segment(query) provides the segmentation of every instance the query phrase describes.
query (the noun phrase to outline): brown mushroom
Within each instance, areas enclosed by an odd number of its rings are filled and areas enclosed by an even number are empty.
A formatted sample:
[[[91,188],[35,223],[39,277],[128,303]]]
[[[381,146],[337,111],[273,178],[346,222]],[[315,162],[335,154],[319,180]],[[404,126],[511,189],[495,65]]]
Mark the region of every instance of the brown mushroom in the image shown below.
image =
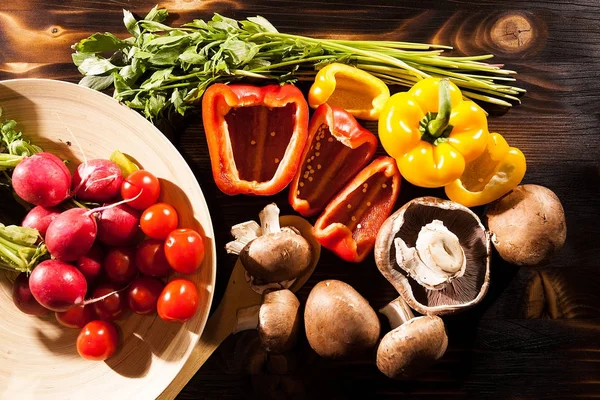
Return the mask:
[[[408,202],[385,221],[378,233],[375,248],[375,260],[380,271],[412,308],[422,314],[441,315],[455,312],[469,308],[481,301],[488,289],[490,266],[490,237],[478,217],[470,209],[454,202],[433,197],[421,197]]]
[[[239,254],[241,262],[247,273],[247,279],[250,283],[252,288],[259,293],[263,293],[266,289],[274,289],[289,288],[295,280],[310,268],[312,257],[312,248],[309,242],[294,227],[280,227],[279,218],[279,208],[273,203],[268,205],[258,214],[261,222],[260,226],[254,221],[249,221],[233,226],[231,230],[235,240],[226,244],[227,253]]]
[[[567,231],[564,210],[560,201],[556,194],[549,189],[542,186],[527,184],[518,187],[508,194],[490,205],[486,211],[487,225],[492,234],[492,242],[500,255],[505,260],[513,264],[523,266],[537,266],[547,263],[556,250],[560,249],[565,243]]]
[[[408,305],[400,296],[380,310],[388,319],[392,330],[384,336],[378,348],[376,362],[378,369],[387,376],[394,379],[402,379],[409,378],[418,374],[444,355],[447,347],[448,341],[444,323],[441,318],[434,316],[425,316],[415,317]]]
[[[326,280],[318,283],[311,291],[306,302],[304,315],[306,336],[310,345],[314,351],[322,357],[334,359],[346,359],[360,355],[374,348],[379,338],[380,330],[380,322],[374,310],[369,304],[352,286],[337,280]]]
[[[238,310],[237,317],[237,324],[233,334],[250,329],[258,329],[259,337],[263,347],[267,352],[281,353],[289,350],[296,344],[301,321],[300,303],[294,293],[286,289],[281,290],[271,291],[263,293],[262,304]]]

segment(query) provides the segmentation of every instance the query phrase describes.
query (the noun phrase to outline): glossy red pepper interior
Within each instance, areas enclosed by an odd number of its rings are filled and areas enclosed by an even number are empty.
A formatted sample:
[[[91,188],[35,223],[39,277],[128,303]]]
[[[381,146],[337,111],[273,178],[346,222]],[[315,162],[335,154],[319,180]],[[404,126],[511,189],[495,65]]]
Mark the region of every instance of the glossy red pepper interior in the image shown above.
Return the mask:
[[[322,124],[318,129],[312,142],[305,160],[302,166],[296,196],[300,199],[306,200],[314,209],[322,209],[331,199],[353,176],[356,172],[356,168],[349,168],[353,163],[359,165],[365,162],[369,148],[367,143],[363,144],[356,149],[352,149],[335,138],[326,124]]]
[[[346,199],[325,216],[322,226],[326,226],[336,223],[340,223],[346,226],[352,233],[352,238],[357,244],[357,254],[362,254],[364,248],[371,246],[383,222],[379,216],[383,214],[387,215],[391,206],[389,202],[395,201],[393,194],[393,176],[387,177],[383,171],[374,174],[349,194]]]
[[[225,119],[231,143],[235,163],[241,180],[262,182],[269,181],[275,174],[279,163],[283,158],[287,147],[294,132],[296,108],[294,102],[281,107],[270,108],[265,106],[254,106],[233,108],[225,115]]]

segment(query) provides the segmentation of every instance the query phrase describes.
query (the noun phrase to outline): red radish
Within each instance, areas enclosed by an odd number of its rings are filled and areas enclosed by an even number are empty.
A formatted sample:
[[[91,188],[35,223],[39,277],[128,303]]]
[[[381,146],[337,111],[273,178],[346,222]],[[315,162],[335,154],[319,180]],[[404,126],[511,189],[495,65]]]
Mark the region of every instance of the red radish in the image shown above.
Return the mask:
[[[108,296],[101,300],[93,302],[93,306],[95,313],[100,320],[109,321],[113,321],[121,318],[126,310],[126,293],[120,292],[118,287],[111,284],[100,284],[94,291],[92,296],[96,299],[101,298],[104,296]]]
[[[69,171],[62,160],[53,154],[42,152],[23,159],[15,168],[12,175],[12,184],[14,189],[18,196],[27,202],[46,207],[50,207],[58,205],[68,197],[71,186],[72,177]]]
[[[104,260],[104,252],[102,248],[97,244],[93,244],[88,253],[78,259],[76,263],[77,268],[80,270],[85,277],[89,285],[94,283],[102,271],[102,268]]]
[[[46,260],[39,264],[32,272],[29,279],[29,287],[34,297],[41,305],[50,310],[59,312],[68,310],[69,308],[83,304],[87,289],[87,283],[84,276],[78,269],[71,265],[57,260]]]
[[[85,201],[104,202],[112,200],[119,194],[123,180],[122,172],[118,165],[112,161],[105,159],[95,159],[80,164],[73,175],[73,192],[77,198]]]
[[[45,239],[47,248],[53,257],[61,261],[74,261],[86,255],[90,250],[95,240],[98,230],[96,220],[91,214],[89,210],[78,208],[74,208],[63,212],[50,224],[47,230]]]
[[[13,285],[13,300],[18,309],[24,313],[29,315],[40,316],[46,314],[49,310],[43,307],[34,297],[29,287],[29,281],[26,273],[23,272],[18,275]]]
[[[117,284],[127,284],[137,275],[138,271],[135,260],[136,254],[135,248],[131,247],[115,247],[108,252],[104,261],[104,270],[108,278],[113,282]]]
[[[50,224],[62,211],[57,208],[51,207],[36,206],[30,210],[23,220],[21,224],[24,227],[37,229],[41,236],[45,237],[47,229]]]
[[[95,316],[92,305],[81,306],[73,307],[63,312],[56,312],[55,315],[56,320],[63,326],[70,328],[82,328],[89,322],[93,320]]]
[[[132,244],[140,230],[139,227],[140,212],[126,204],[119,204],[114,206],[109,205],[102,211],[98,220],[98,240],[103,243],[109,246],[126,246]]]

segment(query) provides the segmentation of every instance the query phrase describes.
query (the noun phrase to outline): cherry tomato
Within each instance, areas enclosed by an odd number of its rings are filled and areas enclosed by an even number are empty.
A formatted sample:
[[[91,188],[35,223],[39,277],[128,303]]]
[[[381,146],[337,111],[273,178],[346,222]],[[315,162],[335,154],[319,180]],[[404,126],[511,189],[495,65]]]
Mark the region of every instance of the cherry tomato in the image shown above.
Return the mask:
[[[113,355],[117,347],[119,339],[118,333],[114,325],[105,321],[94,320],[86,324],[78,335],[76,343],[77,350],[81,357],[88,360],[103,361],[107,359]]]
[[[94,312],[92,303],[88,305],[73,307],[63,312],[56,312],[55,315],[57,321],[63,326],[70,328],[82,328],[89,322],[96,318]]]
[[[139,210],[144,210],[157,202],[160,194],[160,183],[157,177],[145,170],[139,170],[130,174],[123,182],[121,189],[121,195],[124,200],[136,199],[126,203],[130,206]]]
[[[160,296],[165,285],[163,282],[156,278],[144,276],[140,276],[131,283],[128,288],[127,295],[129,307],[135,313],[144,315],[156,312],[158,299]]]
[[[183,322],[187,321],[193,317],[197,310],[199,302],[199,298],[197,289],[193,282],[185,279],[176,279],[166,284],[158,300],[157,307],[158,314],[162,320],[173,322]]]
[[[164,240],[169,234],[178,227],[178,215],[174,207],[165,203],[156,203],[145,210],[142,215],[140,221],[141,230],[150,238]]]
[[[170,233],[165,241],[165,253],[167,260],[172,268],[176,271],[181,273],[188,274],[192,273],[198,270],[202,264],[205,256],[205,250],[203,238],[199,233],[191,229],[177,229]]]
[[[171,268],[165,256],[164,241],[152,239],[147,239],[138,246],[136,254],[136,264],[139,271],[145,275],[159,277],[165,277],[170,273]]]
[[[104,269],[107,276],[111,281],[117,284],[125,284],[130,282],[136,275],[138,271],[137,269],[135,260],[136,252],[135,248],[131,247],[114,247],[107,254],[104,261]]]
[[[93,308],[99,320],[112,321],[120,319],[124,315],[126,308],[126,303],[125,294],[122,292],[116,292],[119,288],[111,284],[100,284],[94,291],[92,295],[94,299],[99,298],[113,292],[113,294],[101,300],[92,303]]]

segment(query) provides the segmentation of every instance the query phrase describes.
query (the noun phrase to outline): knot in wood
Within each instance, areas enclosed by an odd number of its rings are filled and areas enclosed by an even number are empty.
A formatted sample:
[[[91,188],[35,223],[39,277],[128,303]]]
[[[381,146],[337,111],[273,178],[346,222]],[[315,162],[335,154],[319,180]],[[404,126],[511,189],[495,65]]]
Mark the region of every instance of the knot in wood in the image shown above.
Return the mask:
[[[523,15],[519,14],[508,14],[500,18],[493,26],[491,30],[491,38],[496,45],[504,51],[517,53],[525,50],[531,47],[535,40],[536,31],[533,25],[529,19]]]

